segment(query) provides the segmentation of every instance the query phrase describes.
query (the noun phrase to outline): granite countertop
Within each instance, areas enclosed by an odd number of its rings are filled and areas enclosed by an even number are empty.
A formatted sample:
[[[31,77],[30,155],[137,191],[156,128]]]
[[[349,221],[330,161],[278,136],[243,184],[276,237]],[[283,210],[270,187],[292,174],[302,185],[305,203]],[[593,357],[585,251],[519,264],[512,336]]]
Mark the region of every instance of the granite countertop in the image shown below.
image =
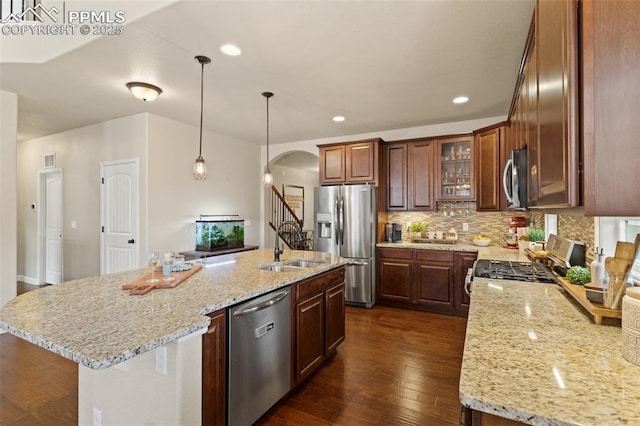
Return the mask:
[[[325,261],[317,267],[294,272],[275,272],[257,269],[262,265],[273,264],[273,249],[258,250],[209,258],[202,261],[203,269],[173,289],[158,289],[142,296],[132,296],[120,286],[146,273],[146,269],[86,278],[46,287],[23,294],[5,304],[0,311],[0,328],[37,345],[93,369],[109,367],[147,351],[189,335],[205,331],[211,320],[206,314],[238,303],[345,264],[342,258],[327,253],[286,250],[280,261],[304,258]]]
[[[461,403],[473,409],[531,424],[558,425],[622,425],[637,424],[640,417],[640,405],[637,400],[640,389],[640,368],[625,360],[622,355],[621,327],[610,325],[595,325],[589,316],[557,285],[476,278],[473,282],[459,390]]]
[[[379,243],[375,246],[385,248],[421,249],[455,251],[468,252],[474,252],[478,253],[478,259],[506,260],[515,261],[530,261],[525,255],[520,253],[518,249],[506,249],[497,244],[491,244],[486,247],[482,247],[469,243],[457,242],[453,244],[414,243],[404,241],[393,243],[385,242]]]

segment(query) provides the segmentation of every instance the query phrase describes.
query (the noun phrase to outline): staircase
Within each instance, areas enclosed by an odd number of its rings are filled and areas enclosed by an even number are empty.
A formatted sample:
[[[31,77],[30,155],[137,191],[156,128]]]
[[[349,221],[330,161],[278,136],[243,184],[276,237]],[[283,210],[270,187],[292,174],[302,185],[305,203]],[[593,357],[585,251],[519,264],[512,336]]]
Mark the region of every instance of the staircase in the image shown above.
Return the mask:
[[[294,211],[288,206],[283,197],[275,186],[271,185],[270,190],[268,195],[270,216],[269,221],[269,225],[275,231],[284,222],[296,222],[301,230],[303,226],[303,220],[297,217]],[[313,237],[302,232],[303,237],[302,240],[293,225],[284,225],[280,230],[279,237],[290,249],[301,250],[313,250]]]

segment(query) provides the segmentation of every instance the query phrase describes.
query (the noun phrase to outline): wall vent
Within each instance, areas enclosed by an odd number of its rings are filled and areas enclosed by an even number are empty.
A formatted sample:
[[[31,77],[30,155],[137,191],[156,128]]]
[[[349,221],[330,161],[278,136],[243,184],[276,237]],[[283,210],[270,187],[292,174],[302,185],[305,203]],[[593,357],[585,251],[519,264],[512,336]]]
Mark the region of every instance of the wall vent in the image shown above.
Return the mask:
[[[56,166],[56,155],[55,153],[51,153],[44,156],[44,167],[47,168],[55,168]]]

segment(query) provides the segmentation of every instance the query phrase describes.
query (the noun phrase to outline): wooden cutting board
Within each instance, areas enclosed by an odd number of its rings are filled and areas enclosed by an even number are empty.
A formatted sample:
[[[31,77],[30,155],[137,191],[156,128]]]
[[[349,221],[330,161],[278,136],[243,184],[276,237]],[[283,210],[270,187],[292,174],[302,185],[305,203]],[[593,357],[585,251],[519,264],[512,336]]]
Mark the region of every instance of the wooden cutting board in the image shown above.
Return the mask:
[[[129,295],[142,295],[147,293],[154,289],[173,288],[180,284],[197,272],[202,268],[202,265],[196,264],[192,264],[189,270],[177,272],[172,272],[170,275],[176,279],[169,281],[163,281],[161,273],[156,272],[155,276],[161,281],[154,283],[149,283],[146,281],[152,277],[150,272],[141,276],[136,279],[122,285],[121,288],[124,290],[129,290]]]

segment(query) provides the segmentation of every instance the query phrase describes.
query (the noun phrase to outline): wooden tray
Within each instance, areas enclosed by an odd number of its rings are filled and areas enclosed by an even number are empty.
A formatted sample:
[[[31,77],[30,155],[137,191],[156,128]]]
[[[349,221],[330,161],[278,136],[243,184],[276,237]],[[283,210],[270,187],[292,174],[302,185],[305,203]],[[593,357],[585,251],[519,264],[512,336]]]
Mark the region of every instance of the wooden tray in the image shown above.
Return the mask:
[[[416,243],[421,243],[440,244],[454,244],[459,240],[455,239],[435,239],[423,238],[413,237],[415,238],[411,238],[411,242]]]
[[[196,264],[192,264],[189,270],[171,273],[175,280],[167,282],[162,280],[161,272],[156,272],[156,276],[161,280],[155,283],[149,283],[145,282],[152,276],[150,272],[141,276],[134,280],[122,285],[121,288],[124,290],[129,290],[129,295],[141,295],[146,294],[152,290],[157,288],[162,289],[171,288],[175,287],[200,270],[203,265]]]
[[[614,310],[612,309],[604,308],[602,304],[588,300],[586,294],[584,287],[581,285],[572,284],[565,278],[557,277],[559,284],[584,308],[592,315],[595,324],[601,324],[603,317],[621,319],[622,317],[622,311],[619,309]]]

